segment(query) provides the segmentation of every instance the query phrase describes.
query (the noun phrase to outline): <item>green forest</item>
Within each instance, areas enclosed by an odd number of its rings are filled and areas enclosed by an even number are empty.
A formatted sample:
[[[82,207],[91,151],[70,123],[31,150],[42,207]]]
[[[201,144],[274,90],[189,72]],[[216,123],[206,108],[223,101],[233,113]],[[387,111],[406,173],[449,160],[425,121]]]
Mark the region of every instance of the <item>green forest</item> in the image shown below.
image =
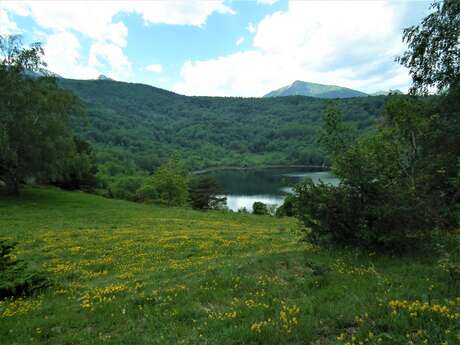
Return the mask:
[[[197,97],[186,97],[164,90],[145,85],[105,80],[79,80],[59,79],[59,85],[72,91],[82,99],[87,110],[87,122],[77,121],[74,126],[76,133],[93,145],[97,151],[98,162],[113,170],[120,169],[127,173],[138,171],[150,172],[173,153],[178,154],[190,169],[194,170],[223,165],[265,165],[288,164],[321,165],[327,163],[326,155],[316,146],[316,133],[321,125],[323,111],[331,101],[309,97],[298,96],[269,98]],[[381,112],[386,96],[379,96],[336,100],[337,106],[344,111],[346,121],[363,132],[374,124],[376,115]]]

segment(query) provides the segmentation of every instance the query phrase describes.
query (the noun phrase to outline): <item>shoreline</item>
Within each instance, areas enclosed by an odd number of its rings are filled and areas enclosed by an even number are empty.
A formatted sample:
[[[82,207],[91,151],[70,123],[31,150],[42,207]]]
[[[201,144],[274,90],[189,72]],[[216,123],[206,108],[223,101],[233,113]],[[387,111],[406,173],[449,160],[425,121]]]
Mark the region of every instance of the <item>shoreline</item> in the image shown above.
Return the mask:
[[[242,170],[242,171],[246,170],[267,169],[291,168],[304,168],[315,169],[330,170],[330,167],[325,165],[311,165],[291,164],[286,165],[269,165],[247,166],[224,166],[212,167],[199,170],[192,171],[191,174],[196,175],[204,174],[209,172],[225,170]]]

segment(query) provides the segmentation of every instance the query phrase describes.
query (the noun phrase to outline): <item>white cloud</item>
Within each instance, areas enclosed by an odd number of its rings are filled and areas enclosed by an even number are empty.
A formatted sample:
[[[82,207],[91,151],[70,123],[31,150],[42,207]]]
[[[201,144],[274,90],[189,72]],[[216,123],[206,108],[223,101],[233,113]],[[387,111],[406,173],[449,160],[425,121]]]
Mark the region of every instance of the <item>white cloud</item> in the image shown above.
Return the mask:
[[[235,12],[220,0],[203,2],[198,0],[172,1],[44,1],[5,2],[0,5],[7,10],[19,16],[31,16],[40,27],[57,31],[73,30],[98,41],[104,40],[125,47],[128,29],[122,21],[113,22],[113,18],[118,14],[136,14],[142,16],[145,24],[165,24],[201,26],[205,24],[208,17],[215,12],[225,14],[231,14]]]
[[[252,22],[249,22],[246,28],[250,33],[254,33],[256,32],[256,28]]]
[[[257,3],[267,5],[271,5],[277,2],[279,0],[257,0]]]
[[[181,0],[170,0],[166,1],[135,1],[127,2],[123,4],[124,11],[129,12],[133,12],[141,15],[144,20],[145,24],[153,24],[157,23],[181,25],[186,25],[201,26],[205,24],[208,17],[215,12],[223,14],[232,14],[236,13],[231,8],[227,6],[220,0],[211,1],[189,0],[185,1]]]
[[[108,76],[114,79],[129,79],[131,72],[131,64],[126,56],[123,52],[122,48],[114,44],[97,42],[91,45],[88,61],[88,65],[99,70],[103,68],[109,69]]]
[[[6,2],[7,9],[16,14],[22,16],[30,16],[42,29],[49,29],[58,32],[71,30],[82,34],[94,40],[104,40],[122,46],[126,46],[127,28],[122,22],[113,23],[111,18],[120,10],[119,5],[97,1],[88,2],[82,1],[73,1],[69,2],[61,1],[28,1],[26,2]]]
[[[78,39],[74,34],[67,32],[62,32],[49,36],[44,47],[45,53],[46,51],[45,59],[48,65],[48,69],[65,77],[79,79],[95,79],[99,74],[96,68],[87,65],[82,63],[80,53],[81,47]]]
[[[243,37],[239,37],[241,38],[238,38],[236,42],[235,42],[237,46],[241,45],[245,40],[245,38]]]
[[[45,54],[45,60],[48,65],[48,69],[64,77],[79,79],[93,79],[97,78],[101,70],[105,70],[108,76],[115,79],[129,79],[131,72],[131,64],[119,46],[113,44],[97,42],[92,44],[87,62],[82,56],[81,53],[82,48],[78,39],[75,34],[68,32],[61,32],[55,34],[49,35],[44,46]]]
[[[251,22],[247,29],[256,31],[253,41],[253,49],[203,61],[188,61],[182,66],[181,79],[175,86],[174,91],[190,95],[260,96],[272,90],[288,84],[297,79],[319,83],[340,85],[370,92],[374,90],[408,86],[409,80],[406,70],[393,62],[394,56],[402,51],[401,34],[402,27],[406,26],[407,3],[400,2],[326,1],[290,1],[287,11],[279,11],[267,16],[255,26]]]
[[[268,59],[261,52],[254,50],[249,50],[210,60],[202,61],[187,61],[183,66],[181,70],[181,81],[175,85],[174,90],[179,93],[191,95],[227,96],[232,95],[244,96],[259,95],[263,93],[261,89],[265,89],[271,82],[265,78],[270,75],[269,69],[278,67]]]
[[[4,10],[0,8],[0,35],[8,35],[15,34],[20,32],[16,24],[13,20],[9,18],[8,13]]]
[[[145,67],[146,70],[155,73],[161,73],[163,70],[163,68],[161,64],[152,64]]]
[[[40,28],[34,32],[43,34],[43,30],[51,30],[47,37],[43,37],[46,44],[44,48],[51,70],[64,76],[84,78],[92,78],[96,72],[102,68],[109,70],[108,75],[116,79],[128,78],[131,73],[131,63],[123,52],[123,48],[127,46],[128,27],[120,20],[114,18],[118,15],[123,14],[141,15],[145,25],[161,23],[165,24],[203,26],[206,22],[208,17],[214,13],[231,14],[235,12],[221,0],[209,1],[189,0],[185,1],[173,0],[171,1],[22,1],[8,1],[0,2],[0,32],[8,33],[15,28],[14,22],[9,21],[8,13],[20,16],[30,16]],[[83,63],[80,54],[80,44],[76,33],[92,40],[87,64]],[[64,57],[61,62],[57,55],[58,51]],[[81,72],[80,76],[76,75],[77,71]],[[70,38],[70,42],[65,41]]]

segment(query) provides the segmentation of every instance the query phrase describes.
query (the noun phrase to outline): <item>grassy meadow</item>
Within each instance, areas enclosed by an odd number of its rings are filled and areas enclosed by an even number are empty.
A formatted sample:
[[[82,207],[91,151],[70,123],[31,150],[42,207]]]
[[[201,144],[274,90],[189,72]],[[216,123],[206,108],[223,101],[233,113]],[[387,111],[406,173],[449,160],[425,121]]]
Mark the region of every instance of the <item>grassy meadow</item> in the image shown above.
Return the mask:
[[[14,255],[41,271],[50,279],[52,285],[32,296],[0,301],[0,345],[25,344],[124,344],[219,344],[460,344],[460,288],[452,287],[437,250],[429,249],[396,255],[346,248],[327,249],[298,240],[296,220],[215,211],[203,212],[131,203],[126,201],[111,200],[79,192],[65,192],[51,188],[27,187],[19,198],[0,198],[0,238],[18,242]],[[459,233],[447,238],[446,247],[459,245]]]

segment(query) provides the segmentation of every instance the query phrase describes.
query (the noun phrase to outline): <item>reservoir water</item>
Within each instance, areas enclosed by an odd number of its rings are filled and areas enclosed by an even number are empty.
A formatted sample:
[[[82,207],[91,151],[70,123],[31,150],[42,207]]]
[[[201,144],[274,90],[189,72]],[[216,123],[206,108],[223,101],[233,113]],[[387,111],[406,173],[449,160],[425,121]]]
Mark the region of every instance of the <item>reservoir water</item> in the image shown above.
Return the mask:
[[[269,205],[274,205],[279,206],[283,203],[285,196],[292,192],[292,188],[306,177],[310,177],[315,182],[322,180],[324,183],[337,184],[339,180],[327,171],[312,171],[311,169],[291,168],[271,168],[269,169],[233,170],[219,170],[206,173],[207,176],[213,176],[218,182],[227,197],[227,204],[228,208],[234,211],[244,208],[251,212],[253,203],[259,201]]]

